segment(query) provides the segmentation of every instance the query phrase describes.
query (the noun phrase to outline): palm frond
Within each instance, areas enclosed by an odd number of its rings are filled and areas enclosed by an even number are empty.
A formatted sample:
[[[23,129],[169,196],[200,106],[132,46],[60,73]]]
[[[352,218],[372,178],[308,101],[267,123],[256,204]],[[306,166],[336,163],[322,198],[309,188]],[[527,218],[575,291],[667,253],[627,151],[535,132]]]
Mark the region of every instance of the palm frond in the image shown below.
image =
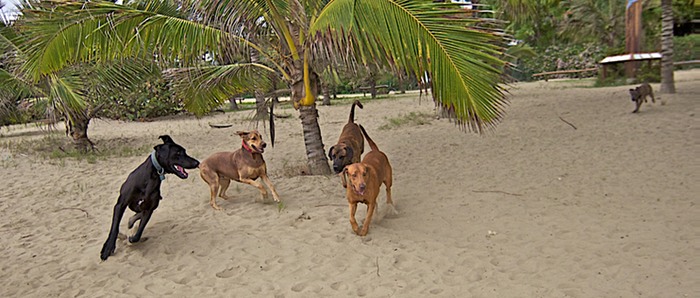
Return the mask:
[[[81,90],[82,82],[81,78],[78,76],[59,76],[55,74],[48,75],[49,83],[49,94],[48,98],[50,107],[51,106],[56,108],[58,113],[65,115],[72,121],[77,118],[87,113],[87,104],[79,90]]]
[[[183,68],[177,68],[166,70],[164,75],[172,81],[175,96],[183,101],[185,108],[199,116],[209,112],[219,107],[227,100],[238,94],[255,90],[269,90],[270,83],[268,74],[275,71],[264,65],[253,63],[245,63],[217,66]]]
[[[181,65],[192,65],[203,62],[205,55],[216,58],[224,43],[234,43],[244,48],[248,46],[258,48],[243,38],[231,35],[218,29],[186,18],[171,5],[165,5],[169,1],[153,0],[143,1],[133,7],[104,1],[79,2],[60,0],[40,1],[39,6],[23,10],[24,15],[19,25],[29,38],[22,46],[27,58],[26,70],[36,81],[42,76],[59,70],[71,64],[83,61],[105,61],[127,57],[139,57],[143,59],[158,59],[164,61],[175,61]]]
[[[457,118],[460,125],[478,132],[497,123],[503,115],[506,102],[502,88],[498,85],[502,80],[500,76],[504,62],[498,58],[502,56],[501,37],[493,32],[473,29],[475,23],[481,21],[467,16],[456,5],[413,0],[335,0],[327,5],[311,27],[310,32],[315,35],[317,44],[337,50],[350,49],[365,62],[383,59],[397,66],[411,71],[418,77],[424,77],[424,71],[429,73],[432,95],[437,104]],[[325,52],[320,48],[315,52]]]
[[[31,84],[29,84],[18,77],[14,74],[4,69],[0,68],[0,86],[3,86],[0,89],[0,98],[9,99],[20,99],[32,96],[34,94],[39,94],[42,92],[40,90]]]

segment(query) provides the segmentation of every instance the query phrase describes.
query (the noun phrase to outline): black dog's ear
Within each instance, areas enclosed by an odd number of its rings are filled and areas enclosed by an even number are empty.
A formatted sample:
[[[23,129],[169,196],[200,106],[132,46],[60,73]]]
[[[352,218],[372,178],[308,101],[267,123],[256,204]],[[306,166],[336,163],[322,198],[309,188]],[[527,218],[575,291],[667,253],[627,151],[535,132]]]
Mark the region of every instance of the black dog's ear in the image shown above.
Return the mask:
[[[341,176],[342,186],[345,188],[347,188],[346,176],[347,174],[347,167],[343,169],[343,170],[339,175]]]
[[[330,148],[328,152],[328,156],[330,160],[333,160],[333,156],[334,146],[330,147]]]
[[[173,144],[175,143],[169,135],[162,135],[158,137],[161,139],[162,139],[164,144]]]

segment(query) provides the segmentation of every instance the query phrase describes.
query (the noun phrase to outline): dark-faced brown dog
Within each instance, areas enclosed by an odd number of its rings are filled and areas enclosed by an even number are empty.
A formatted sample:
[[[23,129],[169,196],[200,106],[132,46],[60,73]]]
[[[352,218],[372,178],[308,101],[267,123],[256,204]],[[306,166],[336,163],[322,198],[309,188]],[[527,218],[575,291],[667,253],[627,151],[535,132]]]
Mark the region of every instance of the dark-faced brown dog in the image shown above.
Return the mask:
[[[280,202],[279,197],[273,185],[267,175],[266,164],[262,155],[266,145],[257,129],[249,132],[238,131],[237,133],[242,139],[242,143],[241,148],[233,152],[218,152],[213,154],[199,164],[201,178],[210,186],[210,205],[217,210],[221,210],[216,201],[217,194],[221,197],[228,200],[230,198],[225,193],[229,186],[231,180],[249,184],[258,188],[261,194],[261,198],[264,200],[268,198],[268,194],[263,185],[255,181],[259,176],[269,188],[276,202]]]
[[[350,164],[360,162],[362,154],[364,150],[364,142],[362,134],[358,125],[354,123],[354,116],[355,106],[359,106],[362,110],[363,106],[358,99],[352,105],[348,122],[342,129],[341,134],[337,143],[329,149],[329,157],[333,164],[333,171],[337,174],[343,171],[344,167]]]
[[[357,235],[364,236],[368,233],[373,214],[377,206],[377,199],[382,182],[386,186],[387,205],[393,205],[391,196],[392,176],[392,168],[386,155],[380,151],[374,142],[367,134],[364,128],[360,126],[361,130],[370,146],[371,152],[367,153],[360,163],[354,163],[345,167],[341,175],[343,184],[346,189],[346,196],[349,204],[350,214],[350,222],[353,230]],[[358,226],[355,216],[358,203],[363,203],[367,205],[367,212],[361,231]]]

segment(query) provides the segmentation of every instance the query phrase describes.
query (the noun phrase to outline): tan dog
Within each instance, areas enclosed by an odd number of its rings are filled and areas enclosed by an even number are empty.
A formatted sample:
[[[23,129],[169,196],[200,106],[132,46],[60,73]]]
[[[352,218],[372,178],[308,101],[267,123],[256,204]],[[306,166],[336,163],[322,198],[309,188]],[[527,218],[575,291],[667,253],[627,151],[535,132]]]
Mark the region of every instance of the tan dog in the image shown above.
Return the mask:
[[[392,168],[386,155],[380,151],[374,142],[367,134],[364,128],[360,125],[361,130],[370,146],[371,151],[365,155],[361,163],[356,163],[346,166],[341,175],[343,185],[346,189],[346,196],[349,202],[350,214],[350,222],[353,230],[357,235],[364,236],[368,233],[370,223],[374,212],[377,206],[377,197],[382,183],[386,186],[387,205],[393,205],[391,196],[392,176]],[[367,213],[361,231],[359,228],[355,216],[358,203],[363,203],[367,205]]]
[[[238,131],[237,133],[242,139],[242,143],[241,148],[233,152],[219,152],[213,154],[199,164],[201,178],[209,185],[211,191],[210,204],[215,210],[222,210],[216,203],[216,198],[217,194],[228,201],[229,197],[225,193],[229,186],[231,180],[249,184],[259,189],[263,200],[268,199],[268,194],[262,184],[255,181],[259,176],[265,182],[271,191],[276,202],[280,202],[279,197],[273,185],[267,175],[266,164],[262,155],[266,145],[257,129],[249,132]]]
[[[333,164],[333,171],[337,174],[343,171],[344,167],[350,164],[360,162],[362,154],[364,150],[364,142],[363,137],[358,125],[354,123],[354,116],[355,106],[359,106],[362,110],[363,106],[358,99],[352,105],[348,122],[342,129],[341,134],[337,143],[329,149],[329,157]]]

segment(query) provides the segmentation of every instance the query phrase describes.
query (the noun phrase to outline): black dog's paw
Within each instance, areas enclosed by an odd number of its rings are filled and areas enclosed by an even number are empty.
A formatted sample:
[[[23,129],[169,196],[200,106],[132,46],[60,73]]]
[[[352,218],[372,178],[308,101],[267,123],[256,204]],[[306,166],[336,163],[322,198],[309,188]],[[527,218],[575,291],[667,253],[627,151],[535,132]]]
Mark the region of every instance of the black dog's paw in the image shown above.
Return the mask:
[[[101,253],[100,257],[102,261],[104,261],[115,252],[116,246],[117,245],[113,244],[105,243],[101,251]]]
[[[135,236],[129,236],[128,238],[128,242],[131,243],[144,242],[149,239],[147,238],[149,237],[140,237],[136,238]]]

